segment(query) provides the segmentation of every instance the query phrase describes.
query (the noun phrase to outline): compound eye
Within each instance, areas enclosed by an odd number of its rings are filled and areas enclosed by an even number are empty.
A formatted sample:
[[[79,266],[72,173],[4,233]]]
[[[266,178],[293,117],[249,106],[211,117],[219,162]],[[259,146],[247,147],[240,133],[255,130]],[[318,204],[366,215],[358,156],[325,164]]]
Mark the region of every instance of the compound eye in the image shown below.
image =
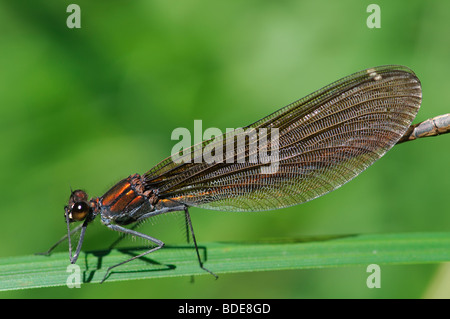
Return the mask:
[[[69,218],[74,221],[81,221],[85,219],[90,209],[89,205],[85,202],[76,202],[73,206],[69,214]]]

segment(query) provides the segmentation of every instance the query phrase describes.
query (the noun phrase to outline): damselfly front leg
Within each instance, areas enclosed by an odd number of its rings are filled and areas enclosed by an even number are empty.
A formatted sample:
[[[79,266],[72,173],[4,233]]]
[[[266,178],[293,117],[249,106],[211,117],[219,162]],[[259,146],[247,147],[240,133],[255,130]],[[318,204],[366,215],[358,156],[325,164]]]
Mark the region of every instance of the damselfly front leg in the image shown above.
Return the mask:
[[[68,234],[66,234],[46,251],[47,252],[40,252],[34,254],[36,255],[50,255],[53,250],[60,244],[68,238]],[[77,232],[82,228],[82,224],[80,225],[79,225],[72,230],[70,232],[70,236],[71,236]]]

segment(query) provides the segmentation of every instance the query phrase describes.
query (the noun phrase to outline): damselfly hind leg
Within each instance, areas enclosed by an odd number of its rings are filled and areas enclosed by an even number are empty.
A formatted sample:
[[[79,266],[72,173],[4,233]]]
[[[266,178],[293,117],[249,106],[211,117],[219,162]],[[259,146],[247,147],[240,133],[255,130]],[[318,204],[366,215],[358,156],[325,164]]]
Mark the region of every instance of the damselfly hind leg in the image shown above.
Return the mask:
[[[191,231],[192,237],[196,252],[200,268],[212,275],[217,279],[218,279],[218,276],[214,273],[208,269],[203,266],[203,262],[201,260],[197,244],[193,228],[190,216],[188,211],[188,207],[186,205],[184,208],[186,222],[189,227],[190,231]],[[187,237],[189,237],[189,234],[187,234]]]

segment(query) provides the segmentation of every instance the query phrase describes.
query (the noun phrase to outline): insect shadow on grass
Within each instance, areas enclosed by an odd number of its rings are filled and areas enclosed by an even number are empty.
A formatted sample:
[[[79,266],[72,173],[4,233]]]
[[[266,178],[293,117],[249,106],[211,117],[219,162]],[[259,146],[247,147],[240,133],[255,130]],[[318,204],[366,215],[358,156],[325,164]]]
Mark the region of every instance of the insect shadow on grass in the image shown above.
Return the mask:
[[[228,245],[246,245],[250,244],[269,245],[278,245],[298,243],[306,243],[304,244],[331,241],[348,238],[355,237],[359,234],[340,234],[338,235],[327,235],[307,236],[287,238],[271,238],[251,240],[245,240],[237,242],[219,242]]]
[[[140,254],[144,250],[148,250],[148,246],[138,246],[140,247],[120,248],[112,248],[105,250],[89,251],[85,252],[85,269],[83,272],[83,283],[87,283],[92,282],[97,271],[103,271],[103,264],[104,258],[108,256],[114,250],[129,256],[134,257]],[[146,269],[117,271],[117,270],[109,272],[102,280],[106,280],[115,274],[120,273],[140,273],[160,271],[168,271],[177,269],[175,264],[165,264],[158,262],[146,255],[139,258],[137,258],[151,265],[160,267]],[[178,249],[176,250],[184,249],[193,250],[193,247],[189,246],[167,245],[163,248],[164,250],[171,249]],[[207,261],[207,250],[205,246],[198,246],[198,250],[202,252],[203,261]],[[97,257],[96,265],[94,266],[88,262],[91,255]]]

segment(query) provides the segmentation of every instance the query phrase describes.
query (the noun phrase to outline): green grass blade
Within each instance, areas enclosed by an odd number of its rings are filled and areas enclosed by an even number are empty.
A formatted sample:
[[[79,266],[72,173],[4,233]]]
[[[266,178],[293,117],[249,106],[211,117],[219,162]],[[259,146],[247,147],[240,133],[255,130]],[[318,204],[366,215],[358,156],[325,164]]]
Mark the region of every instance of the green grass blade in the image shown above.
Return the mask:
[[[255,271],[316,268],[375,264],[403,264],[434,263],[450,261],[450,233],[407,233],[403,234],[386,234],[354,235],[288,240],[229,243],[208,243],[199,247],[202,259],[206,261],[204,266],[217,274]],[[0,291],[19,289],[66,285],[68,274],[66,270],[69,263],[68,252],[43,256],[36,255],[0,258]],[[106,282],[113,281],[178,276],[209,275],[199,267],[192,247],[165,247],[159,251],[114,269]],[[81,268],[81,278],[83,283],[97,283],[102,280],[107,268],[146,250],[137,247],[136,249],[118,249],[103,251],[82,252],[77,263]]]

